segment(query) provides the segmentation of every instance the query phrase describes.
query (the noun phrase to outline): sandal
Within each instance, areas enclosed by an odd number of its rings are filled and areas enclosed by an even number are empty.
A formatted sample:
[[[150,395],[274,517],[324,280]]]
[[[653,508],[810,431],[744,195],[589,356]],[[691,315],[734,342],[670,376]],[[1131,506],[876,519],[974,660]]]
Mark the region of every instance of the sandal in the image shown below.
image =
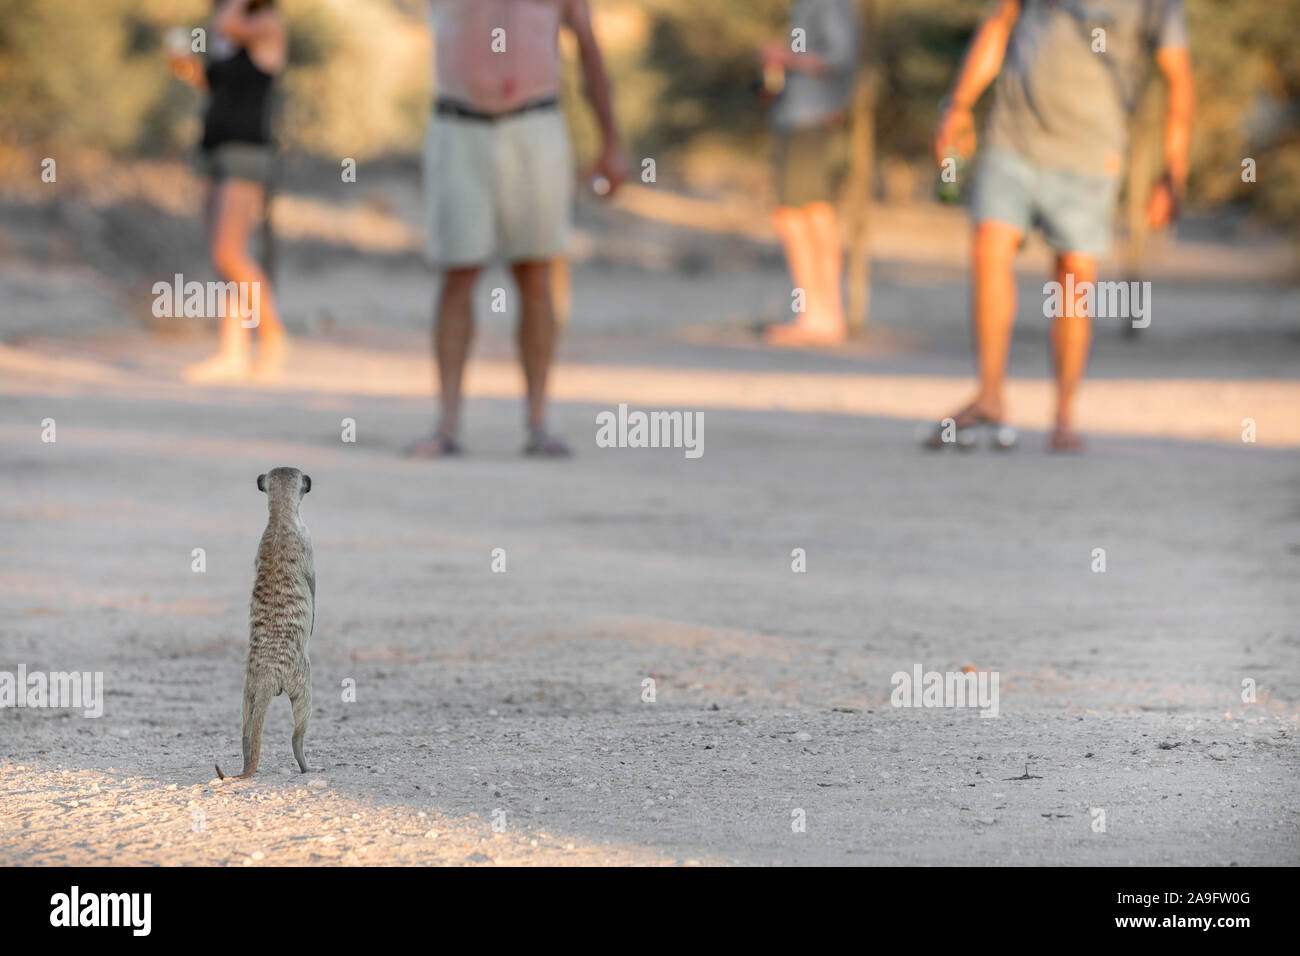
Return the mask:
[[[1080,453],[1083,449],[1083,442],[1081,436],[1070,428],[1058,426],[1051,434],[1048,441],[1048,450],[1052,452],[1071,453]]]
[[[430,438],[414,443],[405,449],[405,457],[413,459],[429,459],[456,456],[462,454],[463,449],[454,437],[440,432],[435,432]]]
[[[952,445],[961,450],[969,450],[975,446],[978,431],[985,431],[992,448],[1002,451],[1011,450],[1019,439],[1016,430],[972,404],[936,424],[923,443],[928,448],[937,450]],[[952,428],[952,439],[944,437]]]
[[[566,443],[542,430],[532,430],[523,451],[524,455],[542,457],[559,458],[572,456],[572,451]]]

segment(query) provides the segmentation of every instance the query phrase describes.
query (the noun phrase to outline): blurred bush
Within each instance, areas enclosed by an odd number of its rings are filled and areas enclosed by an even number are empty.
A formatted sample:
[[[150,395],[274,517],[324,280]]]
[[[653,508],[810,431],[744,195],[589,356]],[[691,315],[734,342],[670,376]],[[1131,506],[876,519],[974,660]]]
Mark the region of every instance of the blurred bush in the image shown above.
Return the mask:
[[[1300,223],[1300,0],[1186,0],[1198,99],[1193,129],[1191,195],[1199,203],[1239,202],[1281,223]],[[784,30],[789,5],[783,0],[642,0],[650,22],[641,57],[631,68],[657,80],[652,108],[641,107],[630,118],[642,120],[633,130],[643,150],[690,150],[700,143],[728,142],[739,155],[753,152],[764,133],[761,115],[748,91],[756,76],[753,48]],[[993,0],[873,0],[878,107],[876,116],[877,150],[886,168],[892,161],[925,166],[939,101],[949,88],[973,30],[993,6]],[[1248,157],[1257,161],[1257,183],[1242,182],[1242,160]]]
[[[162,40],[169,27],[201,25],[210,7],[206,0],[0,0],[0,145],[60,143],[123,152],[166,154],[188,149],[198,136],[199,96],[172,80],[163,65]],[[623,126],[634,154],[687,165],[693,156],[733,157],[735,170],[760,161],[767,128],[752,90],[758,78],[755,48],[784,32],[789,0],[592,0]],[[1194,200],[1205,203],[1241,202],[1279,221],[1300,222],[1300,0],[1187,0],[1198,86],[1191,187]],[[286,78],[280,137],[288,147],[330,158],[416,152],[427,118],[432,70],[425,0],[280,0],[290,22],[292,68]],[[938,101],[952,80],[966,42],[992,0],[875,0],[878,90],[877,145],[885,163],[924,165]],[[580,152],[594,150],[594,129],[584,109],[569,110]],[[565,78],[566,101],[576,102],[581,81],[570,55]],[[1241,161],[1250,156],[1257,164],[1258,182],[1242,182]]]
[[[58,145],[150,154],[189,149],[198,139],[202,95],[173,80],[165,64],[164,37],[173,26],[204,27],[211,4],[199,0],[0,0],[0,114],[5,118],[0,137],[7,145]],[[428,103],[431,69],[426,23],[412,14],[411,5],[385,0],[281,0],[289,22],[292,69],[286,74],[280,112],[281,139],[287,146],[323,156],[365,158],[384,153],[414,150],[421,138]]]

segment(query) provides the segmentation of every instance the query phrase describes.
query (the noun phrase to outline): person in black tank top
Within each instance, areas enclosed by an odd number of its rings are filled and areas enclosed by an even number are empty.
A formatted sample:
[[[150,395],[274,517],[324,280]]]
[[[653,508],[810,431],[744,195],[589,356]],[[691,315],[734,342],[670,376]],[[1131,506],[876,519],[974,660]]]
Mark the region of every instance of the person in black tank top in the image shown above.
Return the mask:
[[[271,107],[276,78],[287,60],[287,35],[284,22],[272,0],[214,0],[207,56],[201,72],[198,58],[172,53],[172,67],[177,76],[208,90],[198,164],[210,181],[207,205],[212,263],[223,281],[237,283],[241,296],[252,305],[252,315],[240,315],[237,308],[220,317],[220,344],[217,354],[184,370],[189,381],[227,380],[248,377],[277,378],[282,370],[287,341],[267,275],[248,251],[248,237],[264,212],[274,165]],[[256,366],[250,362],[249,328],[258,328],[259,346]]]
[[[262,71],[252,60],[247,48],[241,47],[235,55],[221,60],[209,57],[205,73],[210,94],[204,120],[204,131],[200,148],[210,151],[226,143],[233,142],[267,145],[271,144],[270,125],[271,92],[275,77]]]

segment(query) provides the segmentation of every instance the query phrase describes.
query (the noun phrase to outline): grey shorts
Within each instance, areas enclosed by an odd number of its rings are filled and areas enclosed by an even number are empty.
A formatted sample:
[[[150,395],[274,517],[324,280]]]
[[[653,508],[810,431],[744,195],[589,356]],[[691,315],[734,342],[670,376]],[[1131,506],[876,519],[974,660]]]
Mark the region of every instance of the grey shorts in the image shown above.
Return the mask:
[[[1013,225],[1025,236],[1033,226],[1041,229],[1048,244],[1057,252],[1078,252],[1096,256],[1106,253],[1111,241],[1113,212],[1119,189],[1119,177],[1093,176],[1041,166],[1012,151],[996,147],[983,150],[977,162],[971,201],[971,215],[974,222],[995,221]]]
[[[273,184],[276,177],[276,161],[273,147],[266,144],[227,142],[210,149],[200,149],[197,160],[199,171],[215,181],[230,179],[246,180],[269,186]]]

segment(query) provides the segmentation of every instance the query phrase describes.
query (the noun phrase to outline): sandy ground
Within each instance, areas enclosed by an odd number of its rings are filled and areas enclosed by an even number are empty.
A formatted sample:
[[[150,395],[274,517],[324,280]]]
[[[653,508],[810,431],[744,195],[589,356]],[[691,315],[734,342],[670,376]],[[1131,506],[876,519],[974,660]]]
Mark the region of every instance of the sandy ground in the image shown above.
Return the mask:
[[[962,396],[969,366],[960,273],[899,264],[879,269],[875,325],[867,343],[831,354],[764,352],[742,328],[783,293],[768,261],[703,272],[585,263],[576,270],[578,309],[556,378],[555,424],[579,452],[569,463],[523,460],[508,316],[489,318],[473,371],[464,460],[411,464],[398,451],[429,427],[428,277],[409,259],[352,264],[291,253],[283,286],[298,344],[290,377],[278,387],[182,387],[177,370],[207,347],[202,340],[146,334],[95,270],[0,262],[0,284],[17,302],[0,356],[0,670],[103,672],[104,716],[51,709],[0,709],[0,862],[27,864],[1159,864],[1300,863],[1297,739],[1300,715],[1300,522],[1296,291],[1277,284],[1156,285],[1169,316],[1134,343],[1101,328],[1081,413],[1092,442],[1082,458],[1045,455],[1044,329],[1030,320],[1035,278],[1026,274],[1011,401],[1024,438],[1016,453],[923,453],[914,442],[915,425]],[[314,536],[319,581],[308,775],[298,774],[290,753],[288,703],[272,706],[260,773],[253,782],[214,780],[213,762],[238,770],[238,714],[252,558],[266,513],[253,479],[276,464],[301,465],[314,479],[302,513]],[[706,452],[597,448],[595,414],[620,403],[704,411]],[[1000,674],[1000,714],[890,706],[891,675],[917,666],[941,672],[971,666]],[[1241,418],[1257,419],[1259,442],[1240,441]],[[357,442],[340,441],[342,419],[355,419]],[[57,422],[57,442],[40,441],[45,418]],[[791,571],[793,549],[805,549],[807,572]],[[206,572],[192,572],[192,549],[205,549]],[[1106,573],[1092,571],[1095,548],[1106,549]]]

